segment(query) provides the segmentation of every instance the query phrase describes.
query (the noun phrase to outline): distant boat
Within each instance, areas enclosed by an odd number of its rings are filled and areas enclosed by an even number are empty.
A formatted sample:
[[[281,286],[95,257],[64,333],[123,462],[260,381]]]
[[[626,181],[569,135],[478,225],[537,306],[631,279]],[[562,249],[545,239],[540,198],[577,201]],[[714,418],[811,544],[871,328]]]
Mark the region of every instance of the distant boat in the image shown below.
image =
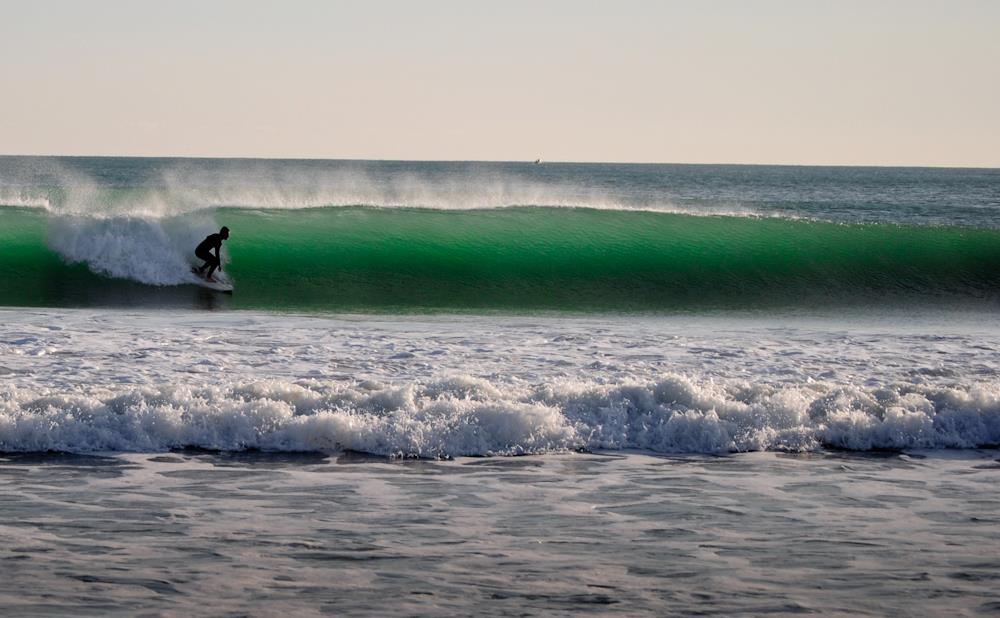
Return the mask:
[[[539,159],[537,159],[533,162],[536,164],[540,164],[541,162],[541,160]]]

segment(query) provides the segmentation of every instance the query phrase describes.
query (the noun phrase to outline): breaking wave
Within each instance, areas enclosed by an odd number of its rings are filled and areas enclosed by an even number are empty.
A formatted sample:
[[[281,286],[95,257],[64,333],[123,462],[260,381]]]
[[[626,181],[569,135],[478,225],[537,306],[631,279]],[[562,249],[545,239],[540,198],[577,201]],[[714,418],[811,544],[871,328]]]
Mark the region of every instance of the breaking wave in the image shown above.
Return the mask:
[[[864,451],[878,449],[968,448],[1000,444],[1000,384],[992,382],[963,387],[937,387],[909,384],[871,389],[856,386],[818,383],[782,386],[694,379],[669,373],[655,381],[611,384],[568,381],[516,387],[467,376],[455,376],[432,382],[389,386],[372,382],[260,381],[201,387],[175,385],[84,393],[9,389],[0,393],[0,451],[157,451],[185,447],[225,450],[328,451],[352,450],[393,457],[430,457],[512,455],[581,449],[596,450],[638,449],[659,453],[718,453],[763,450],[807,451],[827,447]]]
[[[1000,288],[1000,230],[884,224],[854,224],[722,216],[702,217],[665,213],[538,207],[461,211],[346,207],[292,211],[272,210],[207,211],[169,218],[50,216],[34,210],[0,209],[5,243],[0,246],[0,273],[10,273],[0,284],[0,296],[8,304],[79,306],[81,295],[114,306],[139,293],[129,285],[172,286],[194,283],[188,267],[197,241],[224,224],[232,229],[226,271],[237,283],[231,308],[351,311],[495,310],[648,311],[707,308],[783,307],[909,303],[994,305]],[[143,298],[151,306],[183,294],[146,286]]]

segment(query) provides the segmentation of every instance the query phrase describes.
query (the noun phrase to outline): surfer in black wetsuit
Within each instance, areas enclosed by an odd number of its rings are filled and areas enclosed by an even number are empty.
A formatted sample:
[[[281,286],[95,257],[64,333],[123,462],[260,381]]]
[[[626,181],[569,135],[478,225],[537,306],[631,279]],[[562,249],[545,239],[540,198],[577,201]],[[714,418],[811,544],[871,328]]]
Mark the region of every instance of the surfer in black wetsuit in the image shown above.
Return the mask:
[[[207,267],[208,269],[205,279],[211,282],[215,281],[212,276],[216,269],[221,269],[221,246],[223,241],[229,239],[229,229],[225,226],[221,228],[219,233],[209,235],[199,244],[195,250],[195,255],[206,262],[202,266],[194,269],[198,274],[202,274]],[[215,252],[214,256],[210,251],[214,248]]]

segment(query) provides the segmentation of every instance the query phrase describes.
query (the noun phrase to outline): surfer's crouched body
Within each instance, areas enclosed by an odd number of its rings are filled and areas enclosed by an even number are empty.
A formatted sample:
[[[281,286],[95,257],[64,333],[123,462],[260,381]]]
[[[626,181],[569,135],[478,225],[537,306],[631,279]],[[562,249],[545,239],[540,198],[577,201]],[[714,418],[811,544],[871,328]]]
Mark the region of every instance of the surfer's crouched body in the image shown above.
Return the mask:
[[[195,250],[195,255],[205,262],[202,266],[195,269],[198,274],[202,274],[208,268],[206,279],[213,282],[212,274],[221,267],[221,262],[220,255],[222,242],[229,238],[229,229],[225,226],[221,228],[219,233],[209,235],[199,244]],[[210,251],[214,248],[215,252],[214,256]]]

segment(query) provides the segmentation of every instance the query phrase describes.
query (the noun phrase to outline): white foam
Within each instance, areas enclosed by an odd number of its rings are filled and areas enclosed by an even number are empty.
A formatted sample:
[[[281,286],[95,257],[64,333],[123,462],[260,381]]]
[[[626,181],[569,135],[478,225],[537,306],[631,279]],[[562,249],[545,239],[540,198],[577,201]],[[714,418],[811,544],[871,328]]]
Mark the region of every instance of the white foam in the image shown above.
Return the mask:
[[[94,273],[156,285],[173,285],[198,281],[190,272],[194,248],[207,234],[219,228],[206,215],[165,220],[133,217],[99,218],[63,216],[50,219],[47,238],[48,245],[69,263],[85,263]]]
[[[743,401],[733,397],[742,386],[700,382],[669,374],[658,381],[623,385],[575,384],[570,389],[541,385],[524,392],[486,383],[478,394],[471,394],[462,383],[469,377],[371,390],[358,383],[260,381],[196,388],[180,385],[103,391],[89,394],[70,391],[8,389],[0,399],[0,451],[155,451],[188,446],[228,450],[355,450],[385,455],[423,457],[536,453],[572,449],[641,449],[662,453],[713,453],[760,450],[809,450],[825,445],[858,450],[918,448],[966,448],[1000,443],[1000,384],[976,385],[977,394],[961,393],[959,399],[937,404],[939,390],[920,388],[899,397],[892,405],[866,411],[843,399],[825,403],[822,419],[807,413],[815,401],[794,386]]]
[[[709,319],[426,317],[302,318],[261,314],[138,313],[42,310],[0,312],[0,450],[156,451],[185,446],[222,449],[355,450],[394,456],[442,456],[536,453],[572,449],[641,449],[661,453],[708,453],[763,450],[967,448],[1000,443],[1000,339],[994,330],[967,331],[935,322],[927,330],[858,331],[842,324],[834,328],[743,326],[729,318]]]

